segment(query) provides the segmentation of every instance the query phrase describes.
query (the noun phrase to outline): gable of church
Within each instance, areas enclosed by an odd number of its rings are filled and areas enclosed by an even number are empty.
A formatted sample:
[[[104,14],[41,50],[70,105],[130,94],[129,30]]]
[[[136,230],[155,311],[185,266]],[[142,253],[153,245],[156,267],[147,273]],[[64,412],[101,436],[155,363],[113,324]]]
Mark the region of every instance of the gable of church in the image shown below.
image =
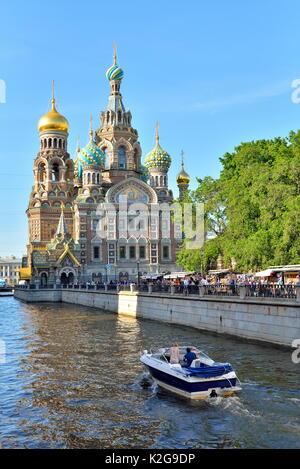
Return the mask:
[[[107,202],[112,203],[118,203],[127,200],[128,203],[157,203],[157,195],[155,191],[147,184],[140,180],[132,177],[120,182],[116,184],[107,191],[106,198]]]

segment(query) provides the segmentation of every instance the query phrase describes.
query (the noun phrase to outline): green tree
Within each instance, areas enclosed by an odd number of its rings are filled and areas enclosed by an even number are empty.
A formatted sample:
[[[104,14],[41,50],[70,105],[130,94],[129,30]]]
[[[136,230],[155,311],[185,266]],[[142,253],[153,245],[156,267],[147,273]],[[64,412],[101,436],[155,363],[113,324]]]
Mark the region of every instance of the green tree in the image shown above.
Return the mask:
[[[231,258],[235,258],[239,269],[244,270],[265,268],[269,265],[285,263],[300,263],[300,132],[291,132],[288,138],[278,138],[242,143],[231,153],[227,153],[221,158],[222,170],[218,179],[207,177],[197,179],[198,185],[197,189],[186,194],[186,201],[201,202],[205,203],[205,219],[206,241],[201,251],[192,253],[185,249],[184,242],[178,258],[184,267],[191,266],[196,270],[200,263],[205,269],[212,268],[220,252],[226,262],[230,263]]]

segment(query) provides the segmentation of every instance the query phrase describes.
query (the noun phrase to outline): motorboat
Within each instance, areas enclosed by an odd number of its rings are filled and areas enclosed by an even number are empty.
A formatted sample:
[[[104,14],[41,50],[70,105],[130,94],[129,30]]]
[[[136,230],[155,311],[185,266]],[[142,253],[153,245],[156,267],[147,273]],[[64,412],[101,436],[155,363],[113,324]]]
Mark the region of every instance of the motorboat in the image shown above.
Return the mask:
[[[14,294],[14,290],[11,288],[4,287],[0,288],[0,297],[5,296],[5,297],[8,296],[13,296]]]
[[[144,350],[140,356],[140,360],[147,368],[156,384],[167,390],[191,399],[201,399],[210,397],[225,396],[232,395],[241,390],[240,383],[237,376],[230,363],[224,363],[216,362],[212,359],[198,347],[190,346],[185,347],[179,347],[179,363],[170,363],[170,348],[160,348],[152,351]],[[196,354],[196,358],[191,362],[189,367],[185,362],[184,357],[187,347]]]

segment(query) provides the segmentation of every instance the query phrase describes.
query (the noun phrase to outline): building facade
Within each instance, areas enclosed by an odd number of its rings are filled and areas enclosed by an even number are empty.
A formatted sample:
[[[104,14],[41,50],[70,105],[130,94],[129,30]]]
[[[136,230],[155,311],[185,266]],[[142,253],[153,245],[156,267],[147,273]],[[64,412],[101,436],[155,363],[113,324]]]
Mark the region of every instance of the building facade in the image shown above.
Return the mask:
[[[13,286],[18,283],[19,277],[19,270],[21,267],[22,263],[21,259],[19,259],[13,256],[9,256],[11,257],[4,258],[0,258],[0,279],[5,280],[6,284],[9,286]]]
[[[34,182],[27,211],[29,227],[29,238],[27,252],[29,279],[34,282],[43,284],[93,280],[100,281],[137,279],[137,275],[180,270],[176,265],[176,251],[181,241],[180,236],[175,233],[172,219],[166,215],[174,197],[168,186],[168,173],[171,163],[171,157],[160,145],[157,123],[155,148],[146,155],[143,165],[141,147],[136,129],[132,127],[132,116],[130,111],[125,109],[121,93],[121,85],[124,73],[117,63],[115,53],[112,66],[105,72],[110,88],[107,107],[100,112],[100,127],[94,131],[91,121],[87,145],[81,148],[79,143],[74,161],[68,152],[68,140],[69,122],[57,110],[53,91],[50,111],[39,119],[38,127],[40,142],[40,150],[33,164]],[[181,171],[177,178],[179,189],[184,182],[184,189],[188,188],[189,176]]]

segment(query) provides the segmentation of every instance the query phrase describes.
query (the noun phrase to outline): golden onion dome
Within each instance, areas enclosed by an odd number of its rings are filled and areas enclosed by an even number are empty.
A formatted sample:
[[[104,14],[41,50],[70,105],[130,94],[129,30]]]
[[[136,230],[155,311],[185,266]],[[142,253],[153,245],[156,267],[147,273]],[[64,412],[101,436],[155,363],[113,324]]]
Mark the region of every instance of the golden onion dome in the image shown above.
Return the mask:
[[[189,176],[184,169],[184,163],[183,156],[184,154],[182,150],[181,155],[182,160],[181,164],[182,168],[178,175],[177,176],[176,180],[178,185],[188,185],[190,181],[190,177]]]
[[[68,132],[69,125],[67,119],[63,116],[57,112],[55,105],[55,100],[54,97],[51,101],[52,105],[52,107],[50,111],[39,119],[38,126],[39,133],[40,132],[52,130],[57,130],[61,131]]]
[[[188,174],[182,169],[178,175],[176,179],[177,183],[178,184],[180,185],[189,184],[190,180],[190,178]]]

